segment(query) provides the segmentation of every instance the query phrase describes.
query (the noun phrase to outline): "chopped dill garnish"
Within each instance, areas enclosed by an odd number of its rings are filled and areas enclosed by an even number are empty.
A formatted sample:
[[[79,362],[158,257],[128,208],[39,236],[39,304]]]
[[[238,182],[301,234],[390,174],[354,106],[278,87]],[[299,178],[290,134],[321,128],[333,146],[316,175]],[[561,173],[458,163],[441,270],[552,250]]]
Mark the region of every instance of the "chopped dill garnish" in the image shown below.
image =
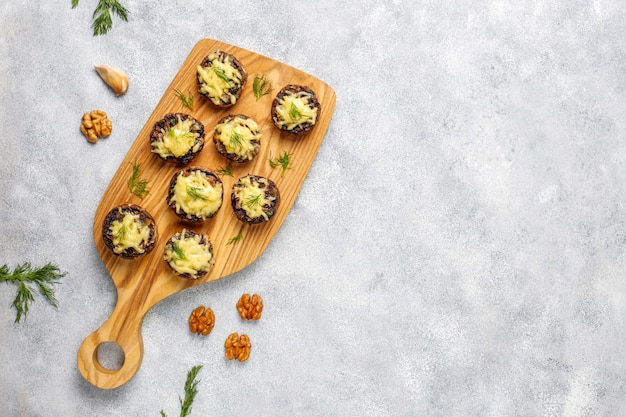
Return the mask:
[[[233,244],[243,240],[243,235],[240,231],[239,234],[238,234],[230,239],[226,244],[227,245]]]
[[[117,243],[118,242],[122,242],[125,238],[127,233],[127,229],[126,225],[122,223],[117,231],[113,236]]]
[[[246,205],[251,208],[259,204],[260,203],[261,195],[262,194],[258,194],[251,196],[245,201],[245,205]]]
[[[174,91],[176,96],[181,102],[181,107],[185,107],[191,110],[193,110],[194,106],[194,98],[191,92],[188,92],[188,94],[186,94],[176,89]]]
[[[292,168],[290,159],[291,155],[284,150],[277,158],[273,159],[270,151],[270,155],[268,159],[269,164],[273,168],[280,166],[282,167],[282,171],[281,176],[284,176],[287,170]]]
[[[272,92],[271,82],[268,79],[267,75],[265,74],[258,76],[260,75],[255,76],[253,83],[253,89],[255,97],[257,101],[263,96],[268,94]]]
[[[148,181],[140,178],[140,165],[136,163],[133,163],[133,172],[130,178],[128,179],[127,184],[130,191],[137,196],[142,199],[149,193]]]
[[[243,137],[239,132],[233,131],[231,134],[230,138],[230,142],[229,142],[231,146],[240,148],[242,147]]]
[[[192,136],[192,133],[188,131],[183,132],[179,133],[176,133],[176,128],[175,130],[173,127],[169,127],[171,128],[168,128],[167,135],[179,143],[182,139],[187,138]]]
[[[218,77],[224,81],[230,84],[230,80],[229,78],[224,71],[220,68],[215,66],[211,66],[211,68]]]
[[[209,199],[208,198],[205,194],[201,193],[205,190],[204,189],[200,187],[186,186],[186,191],[188,195],[195,199],[199,199],[203,201],[207,201]]]
[[[302,114],[298,107],[296,106],[294,102],[291,102],[290,108],[289,111],[289,115],[292,120],[295,121],[299,120],[302,116]]]
[[[177,243],[174,243],[173,247],[172,248],[175,254],[175,257],[179,260],[183,260],[187,259],[183,250]]]
[[[233,167],[231,163],[229,162],[226,166],[217,170],[217,174],[223,176],[229,176],[233,177],[234,175],[233,171]]]

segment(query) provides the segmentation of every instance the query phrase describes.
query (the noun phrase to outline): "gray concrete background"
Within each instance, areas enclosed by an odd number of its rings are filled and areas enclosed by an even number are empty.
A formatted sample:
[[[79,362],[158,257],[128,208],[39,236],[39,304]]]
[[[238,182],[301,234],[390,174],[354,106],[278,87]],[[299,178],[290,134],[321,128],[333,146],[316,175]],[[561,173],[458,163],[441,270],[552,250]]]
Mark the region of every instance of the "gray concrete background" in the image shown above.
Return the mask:
[[[67,274],[57,289],[58,311],[37,297],[25,322],[14,325],[13,286],[0,282],[0,416],[158,416],[160,410],[176,417],[187,371],[194,365],[204,365],[192,416],[626,416],[625,248],[626,14],[622,1],[362,1],[153,1],[121,0],[131,13],[127,24],[115,19],[111,33],[94,38],[89,27],[96,0],[84,0],[72,11],[70,0],[30,1],[0,2],[0,264],[56,262]],[[95,250],[91,234],[94,213],[106,186],[190,50],[202,38],[218,39],[279,60],[322,79],[337,91],[337,104],[330,128],[292,211],[265,253],[253,265],[227,278],[170,297],[149,311],[143,325],[145,354],[141,369],[129,383],[115,390],[101,390],[87,383],[77,370],[76,353],[81,341],[111,314],[116,291]],[[114,135],[92,147],[77,130],[82,113],[97,108],[105,109],[114,122]],[[219,322],[209,338],[192,337],[186,329],[187,315],[197,304],[211,305]],[[122,67],[130,76],[128,95],[115,97],[92,70],[97,62]],[[261,293],[267,306],[259,323],[242,323],[232,305],[244,291]],[[223,358],[223,341],[232,330],[249,334],[255,347],[244,365]]]

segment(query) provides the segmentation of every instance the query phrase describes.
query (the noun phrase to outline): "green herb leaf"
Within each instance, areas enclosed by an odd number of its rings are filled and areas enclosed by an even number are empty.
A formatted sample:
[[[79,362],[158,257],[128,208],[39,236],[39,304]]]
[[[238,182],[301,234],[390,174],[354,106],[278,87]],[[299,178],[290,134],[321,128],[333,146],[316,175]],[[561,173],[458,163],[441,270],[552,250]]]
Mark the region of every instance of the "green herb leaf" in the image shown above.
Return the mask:
[[[229,176],[233,177],[234,176],[233,167],[231,163],[228,163],[227,166],[222,168],[217,171],[217,174],[223,176]]]
[[[233,244],[243,240],[243,234],[240,232],[239,234],[231,238],[226,244],[227,245]]]
[[[277,158],[273,159],[271,153],[268,159],[269,165],[273,168],[280,166],[282,167],[282,171],[281,176],[284,176],[287,170],[292,168],[290,164],[292,163],[290,159],[291,155],[284,150]]]
[[[196,396],[198,392],[198,385],[200,381],[196,379],[199,372],[202,368],[202,365],[198,365],[193,367],[189,370],[187,374],[187,378],[184,387],[185,394],[183,399],[179,396],[180,407],[181,405],[180,417],[186,417],[190,415],[192,410],[192,406]],[[167,417],[167,415],[162,409],[160,412],[161,417]]]
[[[195,199],[199,199],[203,201],[207,201],[208,197],[204,194],[201,192],[205,190],[204,189],[200,187],[187,186],[186,189],[187,194],[191,197]]]
[[[0,267],[0,282],[11,282],[18,287],[17,294],[12,304],[17,313],[15,322],[19,323],[23,317],[25,318],[29,311],[30,303],[34,301],[33,286],[37,288],[39,292],[53,307],[58,308],[58,303],[54,291],[54,285],[61,283],[59,279],[67,274],[61,273],[58,267],[49,263],[40,268],[33,268],[30,263],[26,262],[16,267],[11,273],[6,264]]]
[[[129,190],[140,198],[143,199],[149,192],[148,182],[145,180],[140,178],[140,165],[136,163],[133,163],[133,172],[127,183]]]
[[[177,142],[181,143],[180,142],[189,138],[193,137],[193,133],[190,131],[179,131],[177,134],[177,129],[172,128],[174,127],[169,127],[167,133],[168,136]]]
[[[181,107],[185,107],[191,110],[193,110],[194,104],[194,98],[191,92],[190,92],[186,95],[182,92],[178,90],[174,90],[176,96],[181,102]]]
[[[122,20],[126,22],[128,21],[128,10],[120,4],[118,0],[100,0],[93,14],[93,22],[92,27],[94,31],[92,35],[96,36],[103,35],[109,32],[112,27],[112,21],[111,12],[116,15]]]
[[[231,133],[230,140],[230,144],[231,146],[240,148],[242,147],[243,137],[240,133],[234,131]]]
[[[272,92],[271,82],[269,80],[266,74],[260,75],[255,76],[253,83],[253,89],[256,100],[257,101],[263,96],[268,94]]]
[[[114,239],[121,242],[125,237],[127,232],[127,228],[126,225],[122,224],[114,235]]]
[[[193,367],[188,373],[184,388],[185,392],[184,399],[180,399],[181,409],[180,417],[185,417],[191,414],[193,402],[198,391],[197,386],[199,382],[196,378],[198,373],[201,369],[203,365],[199,365]]]
[[[296,121],[300,119],[302,116],[302,114],[298,107],[296,106],[294,102],[291,102],[290,108],[289,111],[289,117],[293,120],[291,121]]]
[[[226,74],[221,68],[215,66],[211,66],[211,68],[218,77],[224,81],[230,84],[230,79]]]
[[[175,254],[175,257],[179,260],[183,260],[187,259],[183,250],[177,243],[174,243],[173,248],[172,248]]]
[[[261,194],[258,194],[251,196],[246,200],[244,204],[251,208],[259,204],[260,202]]]
[[[99,0],[99,2],[95,9],[92,17],[93,19],[92,25],[93,31],[93,36],[104,35],[112,28],[112,21],[111,12],[119,17],[123,21],[127,22],[129,13],[127,9],[119,3],[119,0]],[[76,8],[79,4],[79,0],[72,0],[72,9]]]

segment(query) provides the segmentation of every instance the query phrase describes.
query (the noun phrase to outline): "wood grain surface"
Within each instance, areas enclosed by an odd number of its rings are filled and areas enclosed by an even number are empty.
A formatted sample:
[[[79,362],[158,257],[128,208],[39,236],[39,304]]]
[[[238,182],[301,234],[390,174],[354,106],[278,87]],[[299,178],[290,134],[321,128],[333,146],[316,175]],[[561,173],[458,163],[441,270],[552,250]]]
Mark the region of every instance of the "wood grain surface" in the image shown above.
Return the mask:
[[[117,303],[110,317],[95,331],[84,340],[78,351],[78,368],[85,379],[95,386],[106,389],[115,388],[129,381],[140,367],[143,354],[141,324],[145,315],[152,306],[167,297],[190,287],[225,277],[246,267],[260,256],[277,232],[295,201],[327,130],[334,110],[336,96],[334,90],[324,82],[290,66],[241,48],[215,40],[203,39],[195,45],[138,136],[115,174],[103,196],[95,214],[93,229],[95,245],[117,289]],[[215,171],[225,167],[228,161],[218,153],[212,141],[213,128],[222,117],[232,113],[246,114],[257,122],[263,134],[260,153],[251,161],[243,164],[233,163],[234,176],[221,176],[224,186],[224,203],[216,216],[199,224],[188,223],[176,216],[166,202],[167,189],[171,178],[181,167],[163,160],[151,152],[149,136],[154,124],[171,111],[191,114],[205,125],[205,147],[188,166],[203,166]],[[105,245],[102,238],[102,223],[110,209],[125,203],[137,204],[147,210],[154,218],[158,228],[159,237],[153,252],[130,261],[114,255]],[[196,68],[205,56],[219,49],[235,55],[240,61],[248,74],[248,79],[238,103],[228,108],[217,108],[198,93]],[[273,97],[285,84],[300,84],[308,86],[315,91],[321,104],[321,113],[315,128],[304,137],[294,137],[280,132],[272,123],[270,111]],[[268,177],[276,183],[280,191],[281,201],[277,212],[269,222],[257,225],[245,225],[235,217],[230,202],[231,188],[238,178],[249,173]],[[164,246],[169,237],[184,228],[207,234],[214,247],[215,263],[208,275],[199,280],[190,280],[176,276],[163,259]],[[101,365],[97,358],[97,349],[104,342],[116,342],[124,352],[124,363],[120,369],[110,370]],[[141,199],[130,192],[127,183],[132,174],[134,162],[141,166],[141,177],[149,180],[150,194]],[[266,74],[272,84],[273,92],[256,100],[252,87],[254,76]],[[267,158],[277,156],[284,152],[291,154],[291,167],[283,176],[281,167],[271,167]],[[174,90],[194,94],[194,110],[183,108]],[[227,243],[241,232],[243,239],[233,244]]]

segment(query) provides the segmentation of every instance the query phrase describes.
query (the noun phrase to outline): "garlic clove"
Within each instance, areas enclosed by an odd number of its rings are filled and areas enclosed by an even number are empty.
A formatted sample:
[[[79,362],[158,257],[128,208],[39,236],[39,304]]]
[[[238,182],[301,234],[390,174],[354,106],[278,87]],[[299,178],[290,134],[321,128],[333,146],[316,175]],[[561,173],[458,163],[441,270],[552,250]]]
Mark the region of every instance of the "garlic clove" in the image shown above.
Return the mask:
[[[112,66],[104,65],[96,65],[95,68],[99,75],[103,80],[118,96],[126,93],[129,85],[127,76],[125,72],[118,68]]]

